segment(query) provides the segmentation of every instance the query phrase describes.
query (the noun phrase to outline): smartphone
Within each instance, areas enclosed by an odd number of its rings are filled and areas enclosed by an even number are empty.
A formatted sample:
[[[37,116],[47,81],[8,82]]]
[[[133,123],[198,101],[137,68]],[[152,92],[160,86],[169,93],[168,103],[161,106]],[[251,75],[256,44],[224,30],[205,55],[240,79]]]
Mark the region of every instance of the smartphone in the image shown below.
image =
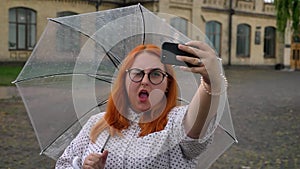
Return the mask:
[[[165,42],[162,44],[162,48],[161,61],[162,63],[167,64],[180,66],[184,66],[193,67],[198,66],[186,62],[180,61],[176,59],[176,55],[186,56],[191,57],[193,57],[198,58],[195,55],[188,53],[179,49],[178,47],[178,43]]]

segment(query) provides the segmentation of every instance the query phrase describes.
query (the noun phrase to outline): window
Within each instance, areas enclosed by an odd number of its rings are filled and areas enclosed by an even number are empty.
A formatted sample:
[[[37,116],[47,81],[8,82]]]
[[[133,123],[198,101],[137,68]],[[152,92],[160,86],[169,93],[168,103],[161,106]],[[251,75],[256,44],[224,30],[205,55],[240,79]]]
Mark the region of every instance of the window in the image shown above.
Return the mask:
[[[269,58],[275,58],[276,41],[276,31],[274,27],[266,27],[264,33],[264,57]]]
[[[220,53],[221,47],[221,24],[218,22],[214,21],[210,21],[206,23],[206,35],[212,44],[215,48],[218,53]]]
[[[239,57],[250,57],[250,29],[251,29],[249,25],[245,24],[239,24],[237,28],[237,42],[236,55]]]
[[[170,24],[179,31],[185,35],[187,35],[187,20],[183,18],[179,17],[174,17],[176,18],[171,18]]]
[[[76,31],[75,31],[71,28],[67,27],[65,27],[58,32],[57,33],[57,50],[61,52],[73,52],[78,53],[80,49],[80,33]],[[59,12],[57,13],[57,17],[61,17],[68,16],[76,15],[78,14],[73,12],[67,11],[62,11],[64,12]],[[78,24],[78,18],[73,18],[74,20],[73,19],[74,24],[76,21]]]
[[[274,3],[274,0],[264,0],[264,3]]]
[[[36,43],[36,12],[32,10],[27,8],[23,8],[19,7],[20,8],[13,8],[9,9],[9,50],[32,50],[34,47]]]
[[[61,17],[68,16],[77,15],[77,13],[69,11],[62,11],[64,12],[59,12],[57,13],[57,17]]]

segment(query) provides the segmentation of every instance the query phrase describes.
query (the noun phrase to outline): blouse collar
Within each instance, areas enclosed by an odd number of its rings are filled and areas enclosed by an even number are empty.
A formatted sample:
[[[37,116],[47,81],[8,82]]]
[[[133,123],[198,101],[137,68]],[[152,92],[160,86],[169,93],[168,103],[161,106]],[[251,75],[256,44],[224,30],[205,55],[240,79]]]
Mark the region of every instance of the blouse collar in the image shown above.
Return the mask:
[[[139,113],[136,113],[132,108],[127,109],[130,110],[128,112],[127,119],[133,122],[138,123],[139,122],[141,117],[143,114],[143,112]]]

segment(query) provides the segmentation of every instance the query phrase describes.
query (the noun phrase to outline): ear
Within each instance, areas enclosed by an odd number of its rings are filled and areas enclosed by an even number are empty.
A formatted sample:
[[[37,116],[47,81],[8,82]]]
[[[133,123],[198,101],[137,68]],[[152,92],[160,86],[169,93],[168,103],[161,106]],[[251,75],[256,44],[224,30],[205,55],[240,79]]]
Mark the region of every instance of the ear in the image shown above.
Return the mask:
[[[169,87],[167,87],[165,91],[165,93],[166,95],[169,91]]]

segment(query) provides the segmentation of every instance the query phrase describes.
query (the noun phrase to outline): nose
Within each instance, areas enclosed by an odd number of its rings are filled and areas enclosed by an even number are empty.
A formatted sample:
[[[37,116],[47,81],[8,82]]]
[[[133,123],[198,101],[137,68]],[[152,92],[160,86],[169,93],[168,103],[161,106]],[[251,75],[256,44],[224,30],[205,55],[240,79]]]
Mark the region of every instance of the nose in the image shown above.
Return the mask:
[[[141,84],[144,85],[148,85],[150,83],[147,72],[142,79]]]

